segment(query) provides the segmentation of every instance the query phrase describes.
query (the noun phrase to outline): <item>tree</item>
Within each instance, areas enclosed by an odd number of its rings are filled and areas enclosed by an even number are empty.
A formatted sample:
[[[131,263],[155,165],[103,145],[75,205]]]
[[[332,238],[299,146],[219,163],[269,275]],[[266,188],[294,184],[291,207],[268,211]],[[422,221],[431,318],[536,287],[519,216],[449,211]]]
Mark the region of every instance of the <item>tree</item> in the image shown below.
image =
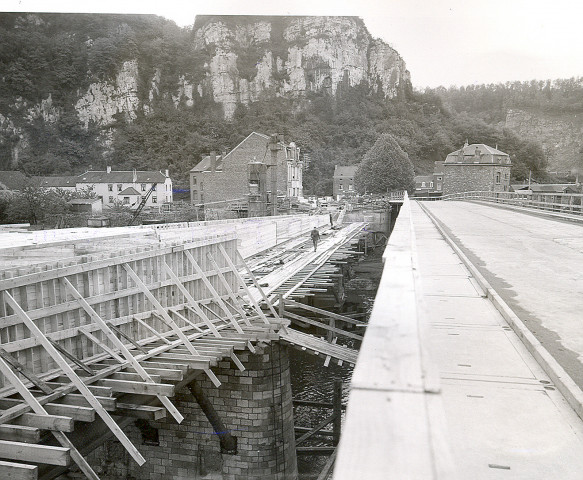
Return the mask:
[[[52,218],[68,211],[66,200],[57,192],[44,188],[40,186],[38,180],[26,179],[24,183],[21,187],[19,193],[12,197],[6,211],[6,215],[11,222],[18,222],[27,221],[33,225],[44,222],[43,220]]]
[[[380,136],[370,150],[368,150],[359,166],[355,176],[355,184],[356,188],[359,193],[385,193],[389,191],[400,190],[407,190],[411,191],[414,187],[414,172],[413,165],[408,156],[401,148],[391,134],[385,134]]]

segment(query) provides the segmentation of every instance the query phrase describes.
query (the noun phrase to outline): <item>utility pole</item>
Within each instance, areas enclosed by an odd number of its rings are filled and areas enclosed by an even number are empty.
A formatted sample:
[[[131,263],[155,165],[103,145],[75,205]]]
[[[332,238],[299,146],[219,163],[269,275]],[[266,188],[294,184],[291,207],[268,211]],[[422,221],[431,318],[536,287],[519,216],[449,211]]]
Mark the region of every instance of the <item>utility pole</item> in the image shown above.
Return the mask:
[[[277,215],[277,151],[279,150],[278,139],[278,134],[272,134],[270,138],[269,147],[271,154],[271,160],[269,166],[271,170],[271,212],[272,216]]]

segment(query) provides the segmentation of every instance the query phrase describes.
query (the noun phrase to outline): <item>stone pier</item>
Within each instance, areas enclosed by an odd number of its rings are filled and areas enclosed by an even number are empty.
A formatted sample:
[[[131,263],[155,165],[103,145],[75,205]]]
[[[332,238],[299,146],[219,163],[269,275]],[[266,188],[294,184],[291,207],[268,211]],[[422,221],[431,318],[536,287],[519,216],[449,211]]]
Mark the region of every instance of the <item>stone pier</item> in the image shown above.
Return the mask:
[[[289,365],[288,348],[275,343],[256,348],[256,353],[238,352],[238,356],[247,370],[239,371],[231,361],[222,361],[213,370],[223,384],[218,389],[205,377],[200,377],[200,385],[226,427],[237,440],[237,454],[222,454],[218,436],[187,387],[180,390],[174,399],[177,407],[186,419],[179,425],[170,417],[157,421],[138,420],[124,429],[147,461],[142,467],[137,465],[115,439],[109,440],[87,457],[102,480],[138,479],[143,480],[194,480],[198,479],[229,480],[262,480],[267,478],[277,480],[289,480],[297,478],[291,384]]]

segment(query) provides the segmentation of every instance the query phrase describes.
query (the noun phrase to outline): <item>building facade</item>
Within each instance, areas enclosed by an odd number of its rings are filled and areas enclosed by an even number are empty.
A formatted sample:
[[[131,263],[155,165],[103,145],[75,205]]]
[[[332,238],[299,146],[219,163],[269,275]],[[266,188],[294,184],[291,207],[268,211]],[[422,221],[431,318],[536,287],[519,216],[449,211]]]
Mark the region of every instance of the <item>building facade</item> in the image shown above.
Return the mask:
[[[333,181],[333,195],[336,200],[339,200],[343,197],[352,196],[356,194],[356,191],[354,185],[354,179],[358,166],[355,165],[351,166],[343,166],[335,165]]]
[[[510,179],[511,161],[509,155],[485,144],[470,144],[466,143],[460,150],[450,153],[446,158],[443,164],[443,195],[473,191],[481,191],[504,192],[510,190]]]
[[[249,194],[258,191],[271,191],[270,166],[274,159],[277,164],[277,195],[293,199],[303,197],[303,163],[300,156],[300,149],[293,142],[288,144],[280,140],[275,141],[276,148],[270,150],[271,137],[257,132],[253,132],[232,150],[218,155],[214,152],[204,157],[190,172],[191,203],[198,204],[208,204],[240,200],[247,200]],[[262,177],[254,173],[258,168],[251,166],[265,165],[268,173]],[[265,186],[257,183],[265,176]]]
[[[173,202],[172,191],[172,181],[167,170],[163,173],[159,171],[115,171],[108,167],[106,171],[89,171],[77,176],[76,189],[93,189],[98,198],[101,198],[105,207],[114,205],[119,202],[132,208],[137,208],[141,201],[148,193],[155,183],[154,189],[146,201],[145,207],[157,207],[164,203],[169,203]]]

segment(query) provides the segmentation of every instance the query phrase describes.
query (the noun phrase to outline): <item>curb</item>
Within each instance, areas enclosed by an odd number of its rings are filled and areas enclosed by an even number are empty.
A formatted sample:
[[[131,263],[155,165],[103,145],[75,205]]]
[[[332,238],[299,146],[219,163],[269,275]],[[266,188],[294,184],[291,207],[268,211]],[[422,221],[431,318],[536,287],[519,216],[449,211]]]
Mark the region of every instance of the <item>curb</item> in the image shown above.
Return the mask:
[[[452,248],[485,292],[487,297],[507,322],[534,358],[542,368],[579,417],[583,420],[583,392],[563,368],[530,331],[527,327],[489,283],[451,237],[446,233],[441,222],[430,213],[419,201],[419,206],[432,222],[446,241]]]

